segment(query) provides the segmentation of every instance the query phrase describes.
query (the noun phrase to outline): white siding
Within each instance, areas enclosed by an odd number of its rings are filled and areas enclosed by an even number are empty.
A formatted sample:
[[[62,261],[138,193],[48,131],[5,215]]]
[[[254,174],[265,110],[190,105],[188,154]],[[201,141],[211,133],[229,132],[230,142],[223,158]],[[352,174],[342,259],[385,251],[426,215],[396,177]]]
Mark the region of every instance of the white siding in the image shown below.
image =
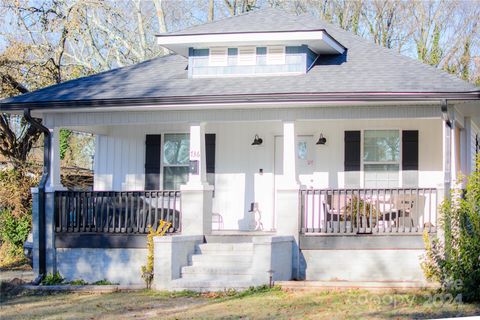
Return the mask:
[[[344,131],[349,130],[384,129],[419,130],[419,174],[418,181],[419,187],[441,187],[443,184],[442,161],[442,122],[439,120],[429,120],[414,119],[410,120],[387,120],[379,121],[375,120],[341,121],[324,121],[320,122],[314,121],[302,122],[297,127],[297,134],[302,135],[313,134],[317,139],[321,132],[327,139],[326,145],[319,145],[317,149],[314,178],[314,184],[318,187],[344,187]]]
[[[143,190],[144,186],[145,138],[146,134],[160,134],[182,132],[188,132],[188,127],[185,125],[155,126],[150,125],[146,126],[117,126],[109,128],[109,135],[98,135],[97,140],[96,151],[94,163],[95,172],[94,181],[94,190]]]

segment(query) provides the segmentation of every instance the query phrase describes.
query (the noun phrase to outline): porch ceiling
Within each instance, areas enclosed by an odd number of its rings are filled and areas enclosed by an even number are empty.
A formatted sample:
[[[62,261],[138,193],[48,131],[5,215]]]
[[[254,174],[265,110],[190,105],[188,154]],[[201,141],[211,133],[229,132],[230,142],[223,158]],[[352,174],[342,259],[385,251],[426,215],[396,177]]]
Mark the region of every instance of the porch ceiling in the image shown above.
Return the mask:
[[[382,119],[441,118],[440,104],[425,103],[411,104],[389,103],[389,105],[377,103],[377,104],[366,104],[354,106],[350,105],[313,105],[299,106],[295,108],[285,108],[272,106],[251,108],[234,108],[217,110],[213,109],[196,109],[179,111],[175,110],[158,110],[154,108],[148,111],[131,111],[114,112],[108,111],[86,112],[50,113],[36,116],[43,116],[48,127],[96,127],[117,125],[140,124],[181,123],[204,122],[244,122],[267,121],[302,120]]]
[[[472,118],[472,119],[475,123],[480,124],[480,100],[474,100],[470,101],[459,101],[455,103],[455,107],[463,116]]]

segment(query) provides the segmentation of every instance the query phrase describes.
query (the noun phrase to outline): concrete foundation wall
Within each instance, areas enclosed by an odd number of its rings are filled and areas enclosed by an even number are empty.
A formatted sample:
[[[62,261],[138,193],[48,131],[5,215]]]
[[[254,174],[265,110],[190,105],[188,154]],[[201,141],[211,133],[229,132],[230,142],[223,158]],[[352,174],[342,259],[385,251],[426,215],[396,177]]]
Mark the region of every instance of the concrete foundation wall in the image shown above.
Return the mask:
[[[333,280],[337,281],[341,280],[348,281],[426,281],[420,266],[420,257],[424,252],[424,250],[418,249],[386,249],[380,250],[374,249],[372,250],[302,250],[302,267],[305,272],[306,280],[328,281]]]
[[[56,250],[57,270],[67,281],[78,279],[82,279],[88,282],[93,282],[105,279],[113,283],[125,284],[144,284],[143,279],[141,277],[141,266],[146,263],[147,249],[128,249],[124,248],[114,249],[84,248],[61,248]]]

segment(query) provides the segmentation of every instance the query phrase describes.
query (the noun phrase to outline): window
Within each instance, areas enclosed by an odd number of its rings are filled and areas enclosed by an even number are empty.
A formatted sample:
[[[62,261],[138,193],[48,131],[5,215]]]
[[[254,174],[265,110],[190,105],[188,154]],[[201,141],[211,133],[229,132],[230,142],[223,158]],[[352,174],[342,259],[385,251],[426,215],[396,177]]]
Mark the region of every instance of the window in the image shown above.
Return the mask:
[[[238,65],[255,65],[256,63],[256,47],[239,47],[238,50]]]
[[[365,188],[386,188],[399,187],[400,159],[400,132],[397,130],[365,130],[364,135],[363,162]]]
[[[298,142],[297,151],[297,155],[298,159],[302,160],[306,160],[307,158],[307,142],[305,141],[300,141]]]
[[[165,136],[163,150],[163,190],[179,190],[180,185],[187,183],[189,170],[189,134],[166,134]]]
[[[212,66],[227,66],[228,62],[228,48],[218,47],[214,48],[210,48],[209,57],[209,65]]]
[[[285,47],[283,46],[270,46],[268,47],[267,48],[267,64],[272,65],[285,64]]]

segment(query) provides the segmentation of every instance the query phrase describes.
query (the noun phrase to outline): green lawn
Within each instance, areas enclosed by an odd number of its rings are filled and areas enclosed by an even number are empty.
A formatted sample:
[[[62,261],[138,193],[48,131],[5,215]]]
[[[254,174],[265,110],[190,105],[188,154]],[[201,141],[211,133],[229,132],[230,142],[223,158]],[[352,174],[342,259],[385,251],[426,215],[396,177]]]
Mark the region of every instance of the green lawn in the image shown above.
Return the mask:
[[[151,318],[174,319],[334,319],[340,318],[351,319],[367,318],[376,319],[394,319],[433,318],[475,315],[480,315],[480,304],[442,303],[440,295],[435,297],[436,302],[432,301],[435,293],[428,291],[402,292],[386,291],[371,292],[360,290],[341,291],[287,292],[276,289],[243,293],[205,294],[200,295],[186,292],[171,294],[163,292],[144,291],[97,294],[67,293],[43,295],[24,293],[13,296],[3,296],[0,306],[0,319],[128,319],[132,318],[147,319]]]

